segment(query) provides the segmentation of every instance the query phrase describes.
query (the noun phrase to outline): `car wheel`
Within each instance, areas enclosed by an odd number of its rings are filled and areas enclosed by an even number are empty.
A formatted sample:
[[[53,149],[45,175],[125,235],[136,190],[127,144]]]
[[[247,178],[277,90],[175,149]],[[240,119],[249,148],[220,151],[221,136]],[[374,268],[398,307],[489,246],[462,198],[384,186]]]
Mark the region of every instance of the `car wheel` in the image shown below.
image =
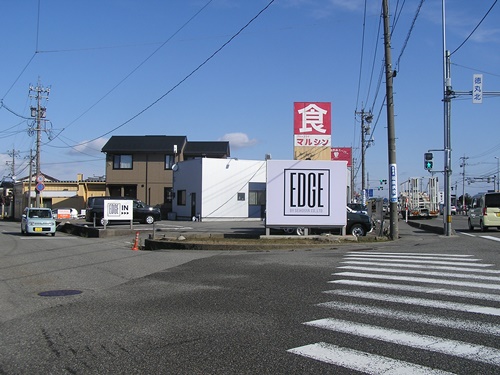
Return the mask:
[[[470,231],[473,231],[474,230],[474,226],[472,224],[470,219],[468,219],[468,227]]]
[[[50,234],[53,236],[54,237],[56,233],[55,232]]]
[[[302,236],[305,234],[305,228],[303,227],[297,227],[296,230],[297,235]]]
[[[361,236],[365,236],[366,232],[362,225],[360,224],[355,224],[351,227],[350,232],[351,234],[357,237]]]
[[[152,215],[148,215],[147,217],[146,215],[144,222],[147,224],[153,224],[155,220],[153,216]]]
[[[293,234],[295,232],[295,228],[285,227],[287,228],[284,228],[282,229],[284,233],[289,234]]]

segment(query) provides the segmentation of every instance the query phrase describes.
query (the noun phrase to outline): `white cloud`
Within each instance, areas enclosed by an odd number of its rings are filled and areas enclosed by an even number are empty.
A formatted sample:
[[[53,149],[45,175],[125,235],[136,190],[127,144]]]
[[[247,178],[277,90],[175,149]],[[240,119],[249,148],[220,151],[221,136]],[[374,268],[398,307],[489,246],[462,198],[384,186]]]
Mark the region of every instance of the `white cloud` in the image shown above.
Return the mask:
[[[248,135],[244,133],[228,133],[224,135],[218,140],[227,141],[229,141],[231,149],[239,149],[248,147],[252,146],[257,143],[257,139],[249,139]]]
[[[108,140],[107,138],[100,138],[90,141],[83,141],[72,148],[71,147],[70,154],[83,154],[95,156],[102,156],[101,150],[102,148]]]

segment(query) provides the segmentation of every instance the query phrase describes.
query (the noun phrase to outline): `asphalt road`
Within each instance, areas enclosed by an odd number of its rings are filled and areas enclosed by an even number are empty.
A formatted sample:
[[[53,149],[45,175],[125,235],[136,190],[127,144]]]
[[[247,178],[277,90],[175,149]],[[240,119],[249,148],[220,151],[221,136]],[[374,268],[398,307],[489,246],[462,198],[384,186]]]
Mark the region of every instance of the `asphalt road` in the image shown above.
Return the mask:
[[[0,374],[101,374],[106,373],[141,374],[330,374],[383,373],[389,368],[403,374],[419,373],[500,374],[500,272],[498,232],[460,232],[448,238],[411,227],[400,222],[401,239],[393,242],[347,243],[319,250],[233,251],[132,251],[130,237],[81,238],[59,233],[56,237],[22,236],[16,223],[1,223],[0,246]],[[40,292],[77,291],[74,295],[42,297]]]

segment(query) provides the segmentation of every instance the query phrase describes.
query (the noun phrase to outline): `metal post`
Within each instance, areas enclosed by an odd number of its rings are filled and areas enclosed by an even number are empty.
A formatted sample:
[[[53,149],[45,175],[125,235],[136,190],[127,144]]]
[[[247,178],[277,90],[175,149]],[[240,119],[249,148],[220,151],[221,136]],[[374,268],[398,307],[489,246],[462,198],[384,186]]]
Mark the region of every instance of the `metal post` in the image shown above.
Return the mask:
[[[450,179],[452,171],[451,170],[451,127],[450,123],[451,113],[451,102],[452,92],[450,72],[450,53],[446,50],[445,15],[445,0],[442,0],[443,46],[444,59],[443,60],[444,91],[443,95],[444,111],[444,183],[445,205],[443,214],[444,218],[444,236],[451,236],[451,206]]]

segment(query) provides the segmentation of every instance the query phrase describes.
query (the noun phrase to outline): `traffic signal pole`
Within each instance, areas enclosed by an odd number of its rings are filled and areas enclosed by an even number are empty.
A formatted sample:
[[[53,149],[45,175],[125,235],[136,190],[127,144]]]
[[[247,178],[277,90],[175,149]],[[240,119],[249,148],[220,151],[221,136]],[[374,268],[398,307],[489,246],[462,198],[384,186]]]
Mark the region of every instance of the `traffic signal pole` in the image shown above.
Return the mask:
[[[444,217],[444,236],[451,236],[452,232],[451,227],[451,223],[452,219],[451,214],[451,188],[450,181],[452,172],[451,167],[451,101],[453,94],[451,83],[450,70],[450,53],[446,48],[445,17],[445,0],[442,0],[443,45],[444,61],[443,60],[444,92],[443,100],[444,106],[444,202],[444,209],[443,213]]]

